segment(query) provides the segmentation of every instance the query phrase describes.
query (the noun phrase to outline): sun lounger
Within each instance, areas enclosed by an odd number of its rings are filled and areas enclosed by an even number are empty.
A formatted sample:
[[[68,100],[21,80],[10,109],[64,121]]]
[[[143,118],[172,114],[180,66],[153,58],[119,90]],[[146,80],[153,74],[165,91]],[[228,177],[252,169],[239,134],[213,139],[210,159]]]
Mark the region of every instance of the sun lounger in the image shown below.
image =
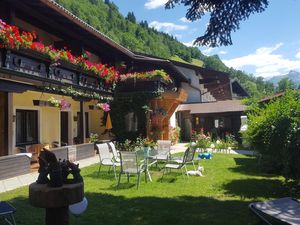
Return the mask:
[[[284,197],[286,198],[282,198],[274,200],[261,202],[251,203],[249,206],[252,211],[266,224],[274,225],[275,224],[283,224],[300,225],[300,203],[298,200],[288,197]]]

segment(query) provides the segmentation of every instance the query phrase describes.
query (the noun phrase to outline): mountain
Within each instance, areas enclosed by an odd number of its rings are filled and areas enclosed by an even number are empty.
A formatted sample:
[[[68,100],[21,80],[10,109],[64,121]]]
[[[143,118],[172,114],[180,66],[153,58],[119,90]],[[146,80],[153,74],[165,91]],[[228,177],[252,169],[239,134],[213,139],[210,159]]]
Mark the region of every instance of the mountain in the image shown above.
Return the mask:
[[[287,74],[285,75],[274,76],[268,79],[268,81],[272,83],[273,83],[276,87],[278,83],[281,79],[286,78],[287,78],[293,81],[298,87],[300,84],[300,72],[292,70]]]
[[[157,31],[153,28],[149,27],[147,21],[138,21],[133,12],[128,12],[128,15],[125,17],[120,13],[118,7],[110,0],[54,0],[58,3],[86,22],[118,43],[134,52],[138,52],[146,54],[175,60],[209,68],[220,71],[229,73],[233,79],[238,79],[243,87],[246,89],[251,96],[260,96],[271,94],[275,89],[261,78],[257,78],[242,71],[227,67],[221,60],[218,55],[206,56],[196,47],[187,47],[173,36],[166,33]]]

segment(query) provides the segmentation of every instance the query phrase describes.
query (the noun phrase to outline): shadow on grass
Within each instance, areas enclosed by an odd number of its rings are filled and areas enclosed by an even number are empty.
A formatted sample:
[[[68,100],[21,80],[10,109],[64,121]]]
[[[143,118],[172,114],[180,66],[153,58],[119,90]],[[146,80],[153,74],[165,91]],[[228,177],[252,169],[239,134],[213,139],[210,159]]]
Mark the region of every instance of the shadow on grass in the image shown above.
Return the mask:
[[[77,219],[78,225],[139,225],[150,225],[155,224],[162,225],[166,224],[175,225],[189,225],[204,224],[215,225],[234,224],[253,225],[258,224],[257,218],[249,211],[248,206],[250,202],[239,200],[218,200],[211,197],[198,197],[182,196],[174,198],[144,197],[127,198],[122,196],[117,196],[106,194],[88,192],[84,194],[88,201],[88,209]],[[35,208],[30,205],[28,199],[19,197],[8,200],[8,202],[15,206],[17,210],[15,214],[16,221],[18,225],[40,225],[44,224],[45,209]],[[76,224],[75,218],[70,215],[70,224]]]
[[[238,157],[234,158],[234,159],[236,166],[232,168],[229,168],[230,171],[243,174],[255,176],[273,177],[277,177],[279,175],[265,173],[262,171],[257,158],[254,157],[250,158],[236,158]]]
[[[289,195],[289,193],[283,182],[280,180],[272,179],[274,180],[268,179],[243,179],[241,180],[234,180],[229,183],[225,184],[222,188],[226,190],[226,194],[233,195],[237,195],[242,197],[243,198],[267,198],[278,198],[283,197]]]
[[[243,201],[220,201],[213,198],[203,197],[193,197],[185,196],[174,198],[145,197],[129,198],[125,198],[122,196],[117,196],[92,193],[86,193],[86,196],[89,200],[89,207],[87,211],[80,219],[83,222],[79,224],[107,224],[112,225],[116,224],[129,225],[148,225],[157,224],[161,225],[168,224],[176,225],[207,224],[257,224],[257,220],[250,214],[248,207],[249,202]]]

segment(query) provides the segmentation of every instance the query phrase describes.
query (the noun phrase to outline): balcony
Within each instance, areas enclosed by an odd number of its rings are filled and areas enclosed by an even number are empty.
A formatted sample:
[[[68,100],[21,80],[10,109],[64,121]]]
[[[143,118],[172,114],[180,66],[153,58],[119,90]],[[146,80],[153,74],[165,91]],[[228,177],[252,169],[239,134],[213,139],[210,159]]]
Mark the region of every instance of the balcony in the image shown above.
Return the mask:
[[[96,75],[84,71],[79,67],[70,63],[66,62],[56,63],[52,63],[50,59],[46,56],[41,53],[28,49],[17,50],[5,49],[0,49],[0,71],[5,74],[8,73],[8,74],[28,78],[33,80],[37,80],[51,84],[63,86],[71,86],[77,89],[80,89],[88,91],[98,92],[108,94],[112,94],[113,90],[112,86],[106,84],[104,79]]]

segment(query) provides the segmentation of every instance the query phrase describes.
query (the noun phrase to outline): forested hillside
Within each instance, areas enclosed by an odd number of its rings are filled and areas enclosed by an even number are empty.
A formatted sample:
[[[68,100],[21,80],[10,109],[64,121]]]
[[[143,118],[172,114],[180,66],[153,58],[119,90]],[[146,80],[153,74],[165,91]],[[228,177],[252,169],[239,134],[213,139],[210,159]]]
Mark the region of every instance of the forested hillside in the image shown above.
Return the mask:
[[[148,21],[139,21],[131,11],[125,18],[118,10],[118,7],[112,2],[108,0],[55,0],[60,4],[101,32],[105,34],[118,43],[134,52],[139,52],[169,59],[178,59],[178,57],[183,60],[190,63],[196,63],[198,65],[210,68],[221,71],[228,72],[231,74],[232,78],[237,78],[246,89],[252,96],[269,94],[269,93],[274,91],[273,84],[264,82],[261,78],[257,78],[248,75],[241,71],[235,70],[224,65],[217,55],[211,56],[204,56],[197,47],[188,47],[183,44],[168,34],[156,31],[155,29],[148,27]]]

